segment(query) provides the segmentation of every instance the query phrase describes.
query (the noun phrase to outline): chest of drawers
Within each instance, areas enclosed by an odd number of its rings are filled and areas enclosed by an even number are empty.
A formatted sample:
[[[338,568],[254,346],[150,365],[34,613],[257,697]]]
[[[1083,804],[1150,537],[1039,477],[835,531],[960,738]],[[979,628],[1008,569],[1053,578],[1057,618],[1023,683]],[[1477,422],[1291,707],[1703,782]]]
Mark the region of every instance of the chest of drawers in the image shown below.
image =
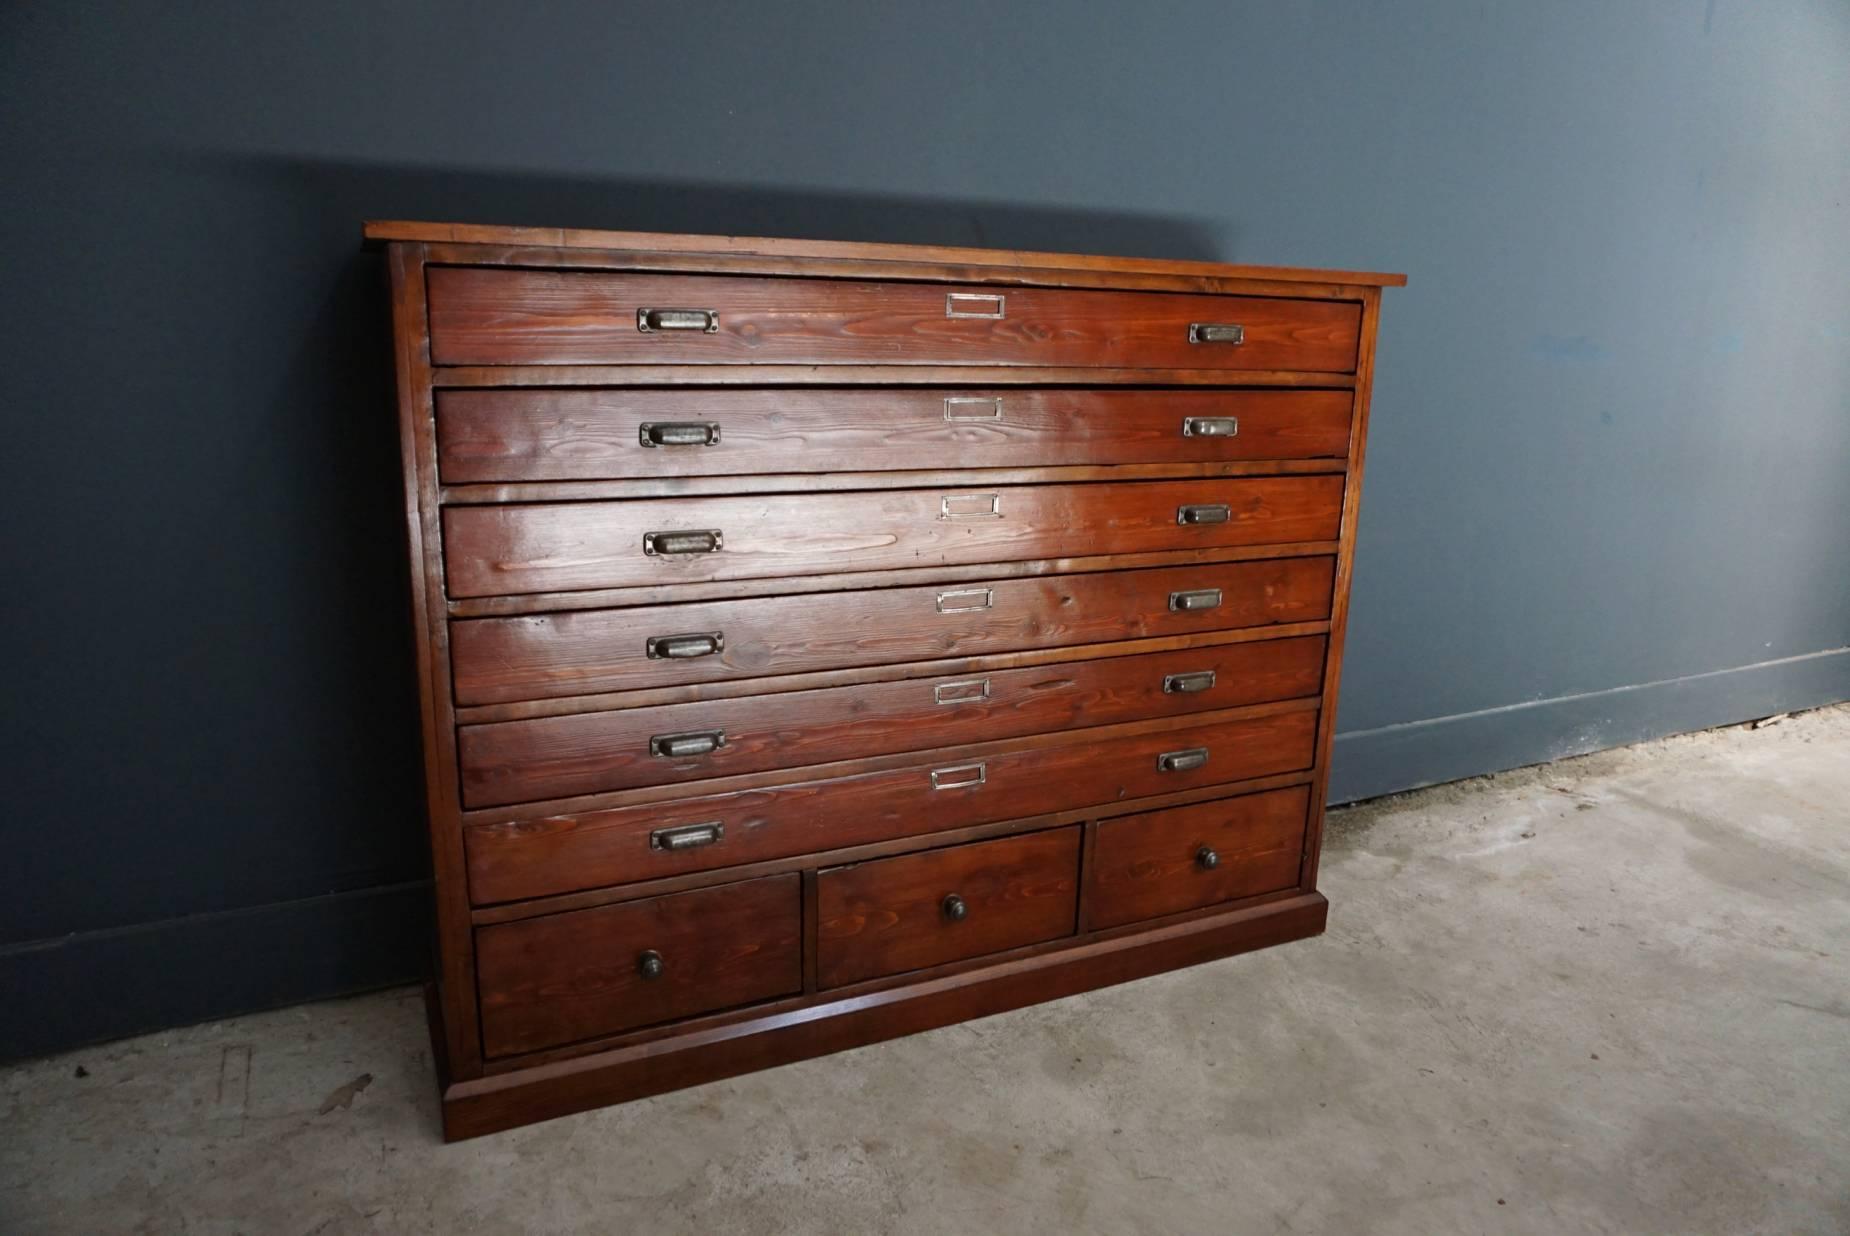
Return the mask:
[[[377,222],[389,277],[439,944],[430,1003],[448,1137],[462,1137],[797,1060],[1318,933],[1326,920],[1316,874],[1381,289],[1401,276],[957,249]]]

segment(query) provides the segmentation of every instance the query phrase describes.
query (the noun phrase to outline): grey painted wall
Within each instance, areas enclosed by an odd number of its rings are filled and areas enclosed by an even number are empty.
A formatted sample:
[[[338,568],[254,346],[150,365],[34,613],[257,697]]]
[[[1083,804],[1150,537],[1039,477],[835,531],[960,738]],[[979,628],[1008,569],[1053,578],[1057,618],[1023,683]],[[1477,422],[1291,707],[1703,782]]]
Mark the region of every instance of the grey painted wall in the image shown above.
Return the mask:
[[[250,5],[11,5],[0,18],[6,567],[5,845],[0,900],[0,1055],[412,977],[423,971],[425,895],[379,269],[355,247],[367,216],[987,244],[1410,271],[1412,286],[1387,298],[1337,770],[1339,794],[1352,797],[1848,696],[1850,692],[1850,7],[1837,0],[1778,3],[1039,3]]]

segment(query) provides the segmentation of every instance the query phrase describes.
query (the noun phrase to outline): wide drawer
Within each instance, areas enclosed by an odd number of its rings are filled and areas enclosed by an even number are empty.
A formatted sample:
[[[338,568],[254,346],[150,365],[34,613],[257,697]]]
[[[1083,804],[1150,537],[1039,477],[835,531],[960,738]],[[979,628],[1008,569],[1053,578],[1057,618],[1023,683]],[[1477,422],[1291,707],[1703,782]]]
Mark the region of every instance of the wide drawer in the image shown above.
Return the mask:
[[[718,777],[1131,721],[1316,695],[1321,685],[1325,638],[1312,636],[1063,663],[970,675],[929,678],[465,726],[458,733],[464,807],[477,808]]]
[[[900,767],[734,792],[543,818],[477,824],[464,828],[471,897],[481,905],[775,859],[1308,769],[1313,761],[1317,712],[1308,702],[1270,706],[1264,715],[1214,716],[1176,727],[1125,734],[1110,727],[1019,739],[991,748],[930,753]]]
[[[1351,372],[1355,367],[1360,327],[1360,302],[1242,296],[813,279],[439,267],[427,271],[431,356],[436,365],[585,364],[927,364]]]
[[[1299,879],[1307,820],[1309,787],[1298,787],[1120,817],[1101,822],[1088,868],[1088,925],[1093,928],[1108,927],[1293,887]]]
[[[1344,486],[1341,475],[934,489],[449,507],[444,512],[445,587],[453,598],[973,564],[1068,557],[1330,541],[1338,536]]]
[[[708,476],[768,473],[1215,462],[1340,457],[1347,455],[1352,395],[1348,390],[981,390],[481,389],[436,392],[436,426],[440,474],[448,484]]]
[[[475,932],[484,1050],[490,1057],[530,1051],[797,992],[802,989],[800,880],[793,874],[708,889],[482,927]]]
[[[1071,935],[1075,928],[1080,829],[1072,827],[822,870],[817,876],[817,982],[827,988],[989,954]]]
[[[1031,578],[453,621],[450,626],[455,699],[469,705],[947,658],[1323,620],[1330,614],[1335,559],[1320,556]]]

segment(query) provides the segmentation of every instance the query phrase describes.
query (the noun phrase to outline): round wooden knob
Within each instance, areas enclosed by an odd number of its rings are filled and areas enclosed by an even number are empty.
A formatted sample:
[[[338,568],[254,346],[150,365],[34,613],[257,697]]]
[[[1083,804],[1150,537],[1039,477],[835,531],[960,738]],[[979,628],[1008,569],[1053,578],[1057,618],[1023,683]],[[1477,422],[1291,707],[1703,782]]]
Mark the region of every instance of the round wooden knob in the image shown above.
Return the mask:
[[[639,955],[638,962],[638,968],[641,975],[645,980],[652,980],[661,976],[665,969],[665,961],[660,953],[654,950],[646,950]]]
[[[964,920],[968,912],[967,906],[963,898],[956,894],[950,894],[943,899],[942,906],[942,912],[947,919],[954,922]]]
[[[1216,851],[1210,847],[1204,845],[1197,852],[1195,857],[1198,865],[1204,870],[1212,870],[1218,866],[1220,860]]]

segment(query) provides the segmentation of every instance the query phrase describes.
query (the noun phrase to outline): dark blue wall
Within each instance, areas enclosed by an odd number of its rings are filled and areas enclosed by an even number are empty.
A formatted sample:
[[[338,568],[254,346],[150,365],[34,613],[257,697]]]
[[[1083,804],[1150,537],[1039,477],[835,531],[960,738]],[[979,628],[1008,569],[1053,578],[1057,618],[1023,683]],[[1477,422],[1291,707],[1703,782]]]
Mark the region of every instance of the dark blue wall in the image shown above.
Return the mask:
[[[7,586],[0,637],[11,655],[0,772],[7,794],[0,920],[0,1055],[407,978],[423,970],[425,887],[378,259],[356,253],[362,218],[399,217],[956,243],[1401,270],[1414,282],[1387,297],[1337,769],[1338,796],[1365,795],[1850,696],[1850,5],[1814,3],[1180,3],[248,4],[11,6],[0,17],[0,200]]]

